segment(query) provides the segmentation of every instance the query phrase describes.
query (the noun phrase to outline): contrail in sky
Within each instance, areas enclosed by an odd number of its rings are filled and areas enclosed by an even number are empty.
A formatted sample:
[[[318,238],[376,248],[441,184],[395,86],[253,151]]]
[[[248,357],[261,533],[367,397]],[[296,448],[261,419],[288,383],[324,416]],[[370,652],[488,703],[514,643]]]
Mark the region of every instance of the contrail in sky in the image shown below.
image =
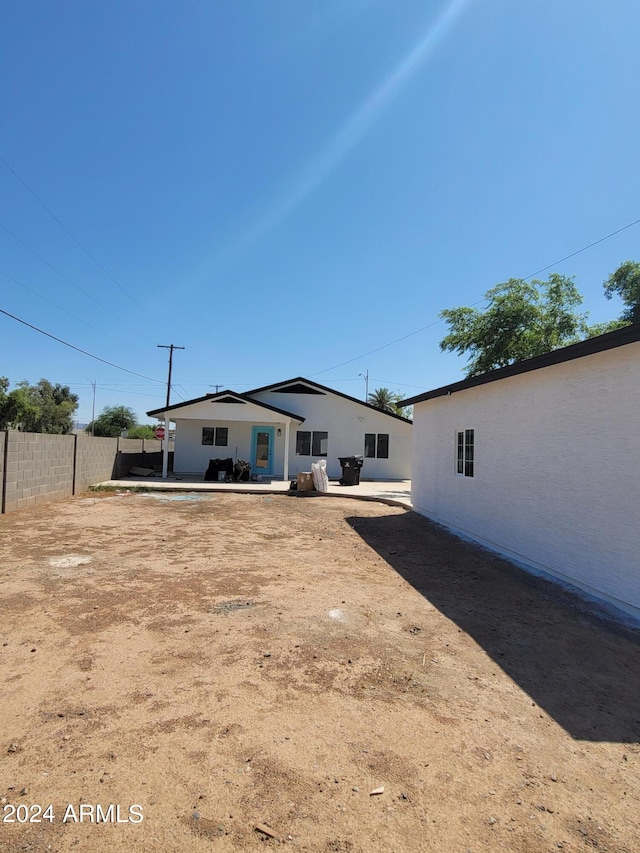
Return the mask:
[[[393,71],[372,93],[329,141],[312,161],[293,186],[255,226],[225,255],[236,255],[257,241],[279,224],[305,199],[324,182],[358,144],[397,94],[433,54],[450,32],[473,0],[450,0],[434,23],[430,25],[425,34]]]

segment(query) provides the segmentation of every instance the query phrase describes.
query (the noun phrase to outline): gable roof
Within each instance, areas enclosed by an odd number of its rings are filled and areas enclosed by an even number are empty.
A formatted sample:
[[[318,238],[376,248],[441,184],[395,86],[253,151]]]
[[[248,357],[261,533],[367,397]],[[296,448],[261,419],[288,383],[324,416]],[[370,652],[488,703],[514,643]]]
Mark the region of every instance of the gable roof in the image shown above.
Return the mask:
[[[172,412],[194,404],[206,401],[218,403],[239,404],[244,404],[249,403],[292,418],[302,423],[306,420],[304,417],[267,404],[252,398],[247,394],[238,393],[231,390],[224,390],[215,394],[207,394],[201,397],[185,401],[171,406],[149,411],[146,414],[151,417],[157,417],[167,412]],[[232,416],[229,420],[233,420]]]
[[[266,391],[274,391],[279,390],[285,393],[310,393],[331,394],[350,401],[366,408],[399,420],[403,422],[411,424],[412,420],[397,414],[385,411],[356,398],[315,382],[300,376],[291,379],[254,389],[245,393],[248,396]],[[309,392],[294,390],[287,391],[288,387],[294,388],[302,384],[314,389]]]
[[[640,341],[640,323],[636,323],[617,330],[601,335],[537,356],[476,376],[400,401],[399,405],[411,405],[510,377],[533,371]]]

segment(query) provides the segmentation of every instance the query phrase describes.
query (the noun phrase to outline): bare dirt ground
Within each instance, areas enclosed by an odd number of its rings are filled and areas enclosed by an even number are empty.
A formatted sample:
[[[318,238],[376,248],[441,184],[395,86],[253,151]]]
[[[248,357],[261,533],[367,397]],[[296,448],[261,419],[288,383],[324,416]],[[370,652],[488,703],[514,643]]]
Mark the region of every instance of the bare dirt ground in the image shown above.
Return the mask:
[[[330,853],[429,851],[639,851],[640,847],[640,647],[637,634],[590,616],[569,596],[400,508],[341,499],[242,495],[158,496],[97,494],[0,517],[0,819],[0,851],[224,851],[284,849]]]

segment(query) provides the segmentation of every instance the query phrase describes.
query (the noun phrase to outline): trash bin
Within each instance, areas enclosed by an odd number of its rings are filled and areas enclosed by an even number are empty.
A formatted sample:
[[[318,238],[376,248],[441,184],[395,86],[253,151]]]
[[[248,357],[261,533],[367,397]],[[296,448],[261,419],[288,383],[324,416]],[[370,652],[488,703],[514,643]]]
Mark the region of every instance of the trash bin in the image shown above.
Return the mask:
[[[350,486],[359,485],[360,479],[360,471],[363,465],[363,456],[351,456],[347,457],[338,457],[342,468],[342,476],[339,482],[341,485]]]

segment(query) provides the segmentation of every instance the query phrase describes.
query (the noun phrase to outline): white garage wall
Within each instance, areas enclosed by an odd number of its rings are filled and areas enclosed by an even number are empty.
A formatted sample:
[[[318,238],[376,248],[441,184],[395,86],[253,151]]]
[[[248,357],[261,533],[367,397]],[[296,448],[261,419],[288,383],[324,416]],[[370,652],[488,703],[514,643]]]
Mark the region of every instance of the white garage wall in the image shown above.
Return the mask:
[[[640,526],[637,522],[640,504],[640,342],[631,344],[416,404],[414,408],[413,455],[413,503],[416,510],[506,554],[569,581],[640,616]],[[475,430],[475,476],[471,478],[455,475],[455,430],[470,428]]]

